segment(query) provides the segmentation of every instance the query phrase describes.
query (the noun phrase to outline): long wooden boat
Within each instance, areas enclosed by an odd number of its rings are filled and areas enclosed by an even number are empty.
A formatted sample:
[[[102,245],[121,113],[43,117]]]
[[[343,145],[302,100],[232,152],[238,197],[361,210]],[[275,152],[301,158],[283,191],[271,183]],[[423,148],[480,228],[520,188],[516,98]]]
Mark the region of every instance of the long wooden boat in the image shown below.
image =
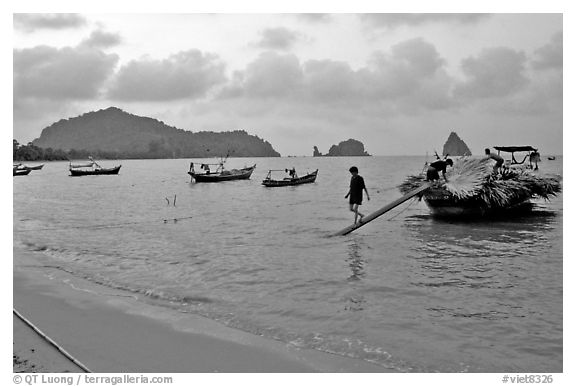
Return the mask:
[[[13,170],[13,176],[22,176],[27,175],[32,171],[29,169],[19,169],[18,167],[14,167]]]
[[[235,180],[242,180],[249,179],[255,168],[256,164],[250,167],[247,167],[240,169],[223,170],[223,164],[218,164],[219,168],[215,172],[211,172],[208,168],[201,168],[207,171],[199,173],[194,170],[194,165],[192,162],[188,173],[197,183],[202,182],[219,182]],[[202,166],[206,166],[208,164],[202,164]]]
[[[292,170],[293,172],[291,177],[289,177],[279,180],[272,179],[272,172],[276,170],[270,170],[266,178],[262,181],[262,185],[269,187],[275,187],[292,186],[310,183],[314,183],[316,179],[318,173],[318,169],[313,172],[301,177],[298,177],[293,169]],[[286,168],[285,171],[289,171]]]
[[[70,167],[70,176],[76,176],[99,175],[117,175],[122,165],[111,168],[103,168],[85,169],[81,169]]]
[[[40,164],[40,165],[31,166],[25,165],[22,166],[23,169],[30,170],[41,170],[43,168],[44,164]]]

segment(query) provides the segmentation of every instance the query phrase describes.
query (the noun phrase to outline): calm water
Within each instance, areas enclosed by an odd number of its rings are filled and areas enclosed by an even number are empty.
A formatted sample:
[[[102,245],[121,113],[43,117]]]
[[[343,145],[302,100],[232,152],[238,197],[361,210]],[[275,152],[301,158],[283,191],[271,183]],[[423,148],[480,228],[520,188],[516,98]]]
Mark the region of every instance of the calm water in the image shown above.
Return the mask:
[[[26,177],[14,177],[14,243],[42,253],[47,263],[102,284],[145,295],[141,300],[202,315],[238,329],[304,347],[362,359],[402,371],[451,372],[562,372],[562,196],[540,203],[534,214],[521,219],[469,223],[434,220],[423,202],[409,201],[347,237],[327,237],[332,233],[350,224],[354,215],[347,210],[348,168],[355,164],[365,178],[372,200],[364,203],[361,211],[368,213],[401,196],[395,187],[408,175],[422,171],[424,157],[300,158],[230,159],[229,169],[258,163],[251,180],[211,184],[192,184],[187,173],[189,160],[125,160],[119,176],[68,177],[67,163],[50,163]],[[301,175],[319,168],[317,183],[285,188],[265,188],[259,184],[269,170],[295,166]],[[541,172],[562,173],[562,158],[541,163]],[[176,194],[176,206],[167,205],[166,197],[173,201]]]

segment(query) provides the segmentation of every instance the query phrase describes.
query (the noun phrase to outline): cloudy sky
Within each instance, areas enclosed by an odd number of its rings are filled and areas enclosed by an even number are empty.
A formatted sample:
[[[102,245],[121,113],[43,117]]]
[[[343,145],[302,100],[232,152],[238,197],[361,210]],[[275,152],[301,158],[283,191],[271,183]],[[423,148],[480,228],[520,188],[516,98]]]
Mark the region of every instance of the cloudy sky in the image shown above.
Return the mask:
[[[361,141],[372,155],[419,155],[440,151],[450,132],[455,130],[476,155],[489,145],[534,145],[544,154],[562,154],[563,14],[438,14],[387,14],[381,13],[293,14],[35,14],[17,13],[13,18],[13,137],[23,144],[39,136],[43,128],[56,121],[114,105],[133,114],[153,117],[182,129],[223,131],[242,129],[266,139],[283,155],[311,155],[314,144],[324,153],[331,145],[352,137]]]

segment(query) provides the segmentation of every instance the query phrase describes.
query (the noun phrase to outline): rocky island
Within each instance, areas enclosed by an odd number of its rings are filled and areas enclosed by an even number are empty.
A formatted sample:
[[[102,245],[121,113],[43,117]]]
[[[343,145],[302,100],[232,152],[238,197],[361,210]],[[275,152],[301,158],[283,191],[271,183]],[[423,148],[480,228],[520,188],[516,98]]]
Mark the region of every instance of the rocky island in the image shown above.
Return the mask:
[[[466,144],[455,132],[451,132],[443,148],[443,152],[442,152],[444,156],[448,155],[453,156],[468,156],[472,155],[471,151]]]
[[[330,148],[328,153],[324,155],[318,150],[317,146],[314,146],[313,157],[326,156],[371,156],[365,151],[363,143],[357,140],[353,139],[349,139],[341,142],[337,145],[332,145]]]

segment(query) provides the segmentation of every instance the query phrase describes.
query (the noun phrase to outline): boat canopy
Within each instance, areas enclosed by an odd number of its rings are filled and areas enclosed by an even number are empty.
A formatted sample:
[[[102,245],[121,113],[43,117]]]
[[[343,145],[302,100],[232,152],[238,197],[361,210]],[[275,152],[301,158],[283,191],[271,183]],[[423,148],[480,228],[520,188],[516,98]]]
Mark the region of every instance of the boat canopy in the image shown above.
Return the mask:
[[[494,150],[495,149],[499,151],[509,152],[528,151],[537,151],[537,149],[531,146],[494,146]]]

